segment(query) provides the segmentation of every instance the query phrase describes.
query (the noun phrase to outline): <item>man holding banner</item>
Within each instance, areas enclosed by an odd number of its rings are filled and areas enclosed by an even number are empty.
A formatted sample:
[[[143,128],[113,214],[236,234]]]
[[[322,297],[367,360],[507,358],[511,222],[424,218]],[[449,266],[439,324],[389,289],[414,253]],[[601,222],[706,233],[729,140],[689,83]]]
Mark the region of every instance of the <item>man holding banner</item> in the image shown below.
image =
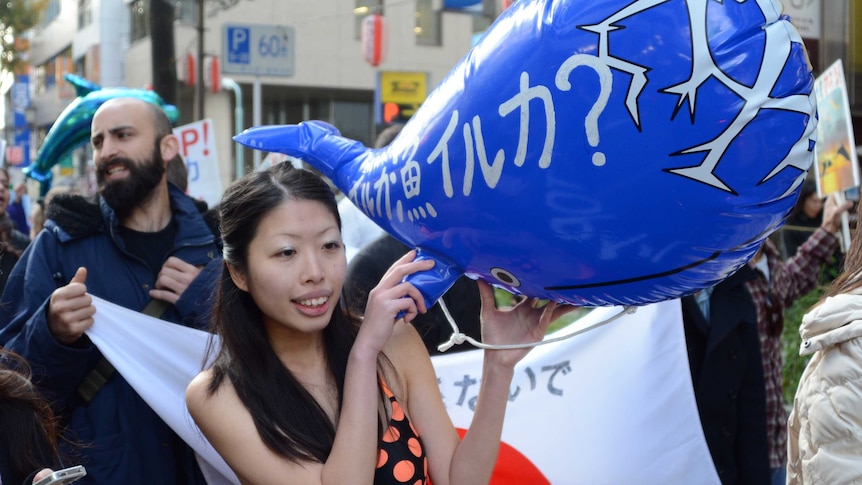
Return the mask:
[[[209,312],[209,295],[222,261],[212,234],[189,198],[166,181],[165,164],[178,152],[178,141],[163,110],[137,98],[117,98],[106,101],[93,115],[91,137],[100,198],[98,206],[76,196],[57,196],[52,203],[46,228],[32,243],[12,272],[0,305],[0,343],[24,356],[34,368],[34,382],[64,420],[73,441],[84,445],[72,454],[89,472],[80,483],[169,484],[205,484],[192,452],[138,394],[84,334],[93,324],[96,311],[91,295],[185,326],[202,326]],[[168,360],[160,363],[171,369],[175,364]]]

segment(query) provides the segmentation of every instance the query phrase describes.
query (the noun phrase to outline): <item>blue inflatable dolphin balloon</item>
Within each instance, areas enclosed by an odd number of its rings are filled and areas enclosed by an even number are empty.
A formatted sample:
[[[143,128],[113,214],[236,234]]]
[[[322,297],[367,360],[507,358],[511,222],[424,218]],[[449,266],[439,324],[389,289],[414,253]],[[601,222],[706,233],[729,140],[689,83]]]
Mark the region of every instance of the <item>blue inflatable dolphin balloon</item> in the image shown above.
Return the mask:
[[[63,77],[75,87],[77,97],[60,114],[49,130],[37,154],[35,162],[23,170],[26,175],[42,183],[43,192],[50,188],[51,176],[51,167],[73,150],[89,141],[92,118],[99,106],[110,98],[133,97],[158,105],[163,108],[171,122],[176,123],[180,116],[176,107],[168,104],[156,93],[150,90],[120,87],[112,88],[104,88],[81,77],[73,74],[67,74]]]
[[[718,283],[745,263],[769,234],[780,227],[795,202],[812,159],[816,117],[812,75],[802,41],[776,1],[768,0],[520,0],[499,17],[482,39],[432,93],[396,139],[385,149],[369,149],[322,122],[252,128],[234,138],[247,147],[297,156],[322,171],[380,226],[437,263],[433,270],[410,278],[431,304],[463,273],[514,293],[586,306],[639,305],[679,297]]]

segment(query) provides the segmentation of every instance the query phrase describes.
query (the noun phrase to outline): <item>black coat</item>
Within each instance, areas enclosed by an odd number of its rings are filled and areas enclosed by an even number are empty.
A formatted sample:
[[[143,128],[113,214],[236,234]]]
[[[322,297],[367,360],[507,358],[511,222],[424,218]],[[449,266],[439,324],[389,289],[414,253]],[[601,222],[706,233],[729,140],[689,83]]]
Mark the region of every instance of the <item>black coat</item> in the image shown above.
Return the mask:
[[[693,295],[682,298],[682,307],[688,354],[695,396],[706,440],[717,471],[723,484],[770,484],[770,474],[767,442],[765,385],[757,326],[755,305],[744,284],[756,274],[746,264],[736,273],[716,286],[710,298],[710,321],[706,321]]]

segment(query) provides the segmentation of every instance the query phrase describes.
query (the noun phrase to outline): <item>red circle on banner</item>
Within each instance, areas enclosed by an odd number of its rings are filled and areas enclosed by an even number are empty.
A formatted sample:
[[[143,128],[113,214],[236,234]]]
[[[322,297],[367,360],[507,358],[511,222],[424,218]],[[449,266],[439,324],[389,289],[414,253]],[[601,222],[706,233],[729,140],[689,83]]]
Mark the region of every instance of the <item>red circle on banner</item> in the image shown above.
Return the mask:
[[[521,485],[525,484],[536,485],[550,485],[550,482],[535,465],[525,456],[514,447],[506,443],[501,441],[497,462],[493,470],[489,485]],[[459,435],[463,440],[466,430],[462,428],[456,428]]]

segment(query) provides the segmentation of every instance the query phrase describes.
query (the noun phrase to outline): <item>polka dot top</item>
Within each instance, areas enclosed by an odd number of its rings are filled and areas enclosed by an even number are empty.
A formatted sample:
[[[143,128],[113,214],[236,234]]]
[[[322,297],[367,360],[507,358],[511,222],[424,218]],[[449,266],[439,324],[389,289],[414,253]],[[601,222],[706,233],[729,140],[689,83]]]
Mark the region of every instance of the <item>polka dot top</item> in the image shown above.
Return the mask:
[[[415,429],[408,419],[394,395],[385,383],[381,382],[385,393],[391,403],[392,413],[388,428],[383,436],[379,447],[377,465],[374,480],[374,485],[424,485],[428,483],[428,466],[423,445]]]

